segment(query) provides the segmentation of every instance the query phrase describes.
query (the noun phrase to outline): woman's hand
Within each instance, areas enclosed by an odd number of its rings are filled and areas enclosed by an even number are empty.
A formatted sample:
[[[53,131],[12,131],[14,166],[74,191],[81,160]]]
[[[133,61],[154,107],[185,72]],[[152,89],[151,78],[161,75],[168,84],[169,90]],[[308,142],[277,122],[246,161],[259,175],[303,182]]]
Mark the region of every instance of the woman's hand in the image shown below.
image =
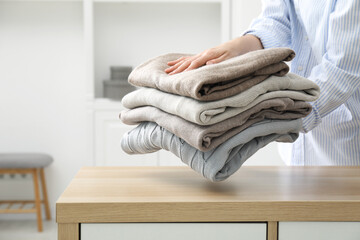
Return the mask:
[[[164,70],[170,75],[182,72],[187,71],[206,65],[218,63],[223,61],[245,53],[254,50],[261,49],[263,48],[259,39],[252,35],[246,35],[241,37],[231,40],[216,47],[211,48],[204,51],[194,56],[188,57],[183,57],[173,61],[167,63],[170,67]]]

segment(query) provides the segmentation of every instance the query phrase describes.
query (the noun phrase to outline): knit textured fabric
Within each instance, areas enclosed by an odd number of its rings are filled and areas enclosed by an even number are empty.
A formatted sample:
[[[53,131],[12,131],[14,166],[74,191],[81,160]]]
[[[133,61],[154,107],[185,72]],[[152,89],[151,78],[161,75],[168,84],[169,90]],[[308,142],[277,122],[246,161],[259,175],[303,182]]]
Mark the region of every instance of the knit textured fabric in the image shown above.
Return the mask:
[[[171,114],[176,115],[191,122],[201,125],[209,125],[217,123],[243,112],[251,108],[265,100],[284,97],[301,101],[314,101],[319,97],[320,91],[318,86],[310,80],[294,74],[289,73],[282,77],[274,76],[269,77],[264,81],[234,96],[219,100],[208,102],[203,102],[187,97],[164,92],[153,88],[142,88],[128,94],[122,99],[123,106],[130,109],[143,106],[153,106]]]
[[[149,60],[135,68],[127,80],[135,86],[156,88],[163,91],[183,96],[190,97],[202,101],[211,101],[226,98],[238,94],[263,81],[271,75],[283,76],[289,71],[289,67],[284,61],[289,61],[293,59],[295,55],[294,51],[288,48],[273,48],[269,49],[254,51],[227,60],[216,64],[204,66],[193,70],[171,75],[165,73],[165,69],[168,68],[167,62],[186,56],[192,56],[190,55],[173,53],[160,56]]]
[[[186,164],[194,170],[206,178],[215,182],[225,180],[239,169],[246,160],[261,148],[274,141],[285,142],[293,142],[297,139],[299,130],[301,129],[302,123],[301,119],[295,120],[267,120],[254,124],[231,138],[211,151],[203,152],[193,147],[180,138],[153,122],[144,122],[123,136],[121,146],[124,151],[129,154],[142,154],[154,152],[163,149],[170,151],[180,158]]]
[[[289,98],[275,98],[261,102],[253,107],[235,116],[215,124],[206,126],[202,126],[185,120],[175,115],[169,114],[151,106],[140,107],[135,109],[125,110],[121,112],[120,117],[123,123],[133,125],[148,121],[155,122],[160,126],[186,141],[190,145],[202,151],[208,151],[216,147],[224,142],[228,139],[247,128],[253,124],[266,119],[295,119],[305,117],[310,113],[312,108],[310,104],[302,101],[294,101]]]

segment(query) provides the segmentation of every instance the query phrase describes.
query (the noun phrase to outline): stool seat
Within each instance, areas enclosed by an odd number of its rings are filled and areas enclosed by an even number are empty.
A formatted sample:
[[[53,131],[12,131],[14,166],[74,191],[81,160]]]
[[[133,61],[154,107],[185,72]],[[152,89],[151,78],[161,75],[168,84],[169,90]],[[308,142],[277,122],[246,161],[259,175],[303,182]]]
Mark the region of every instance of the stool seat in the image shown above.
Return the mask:
[[[8,168],[6,169],[20,168],[24,169],[25,168],[43,168],[49,165],[53,162],[53,158],[49,155],[41,153],[0,153],[0,168]]]

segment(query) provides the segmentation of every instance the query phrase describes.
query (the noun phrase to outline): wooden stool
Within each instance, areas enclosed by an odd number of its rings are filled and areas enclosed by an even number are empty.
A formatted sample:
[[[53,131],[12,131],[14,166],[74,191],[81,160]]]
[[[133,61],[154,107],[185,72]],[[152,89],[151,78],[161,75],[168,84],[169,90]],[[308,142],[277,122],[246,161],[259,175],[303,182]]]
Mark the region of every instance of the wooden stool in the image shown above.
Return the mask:
[[[47,194],[44,172],[44,168],[53,162],[52,157],[46,154],[32,153],[8,153],[4,154],[0,154],[0,174],[25,174],[29,173],[32,174],[33,178],[35,197],[35,201],[29,200],[12,200],[0,201],[0,205],[3,204],[8,204],[7,209],[0,209],[0,213],[37,213],[37,219],[38,231],[42,233],[42,224],[41,207],[41,203],[44,203],[46,216],[47,221],[51,219],[50,211]],[[43,197],[42,201],[40,197],[39,184],[39,177],[40,177]],[[34,207],[30,209],[23,209],[24,206],[29,203],[33,203]],[[11,207],[15,204],[21,205],[18,208],[14,209]]]

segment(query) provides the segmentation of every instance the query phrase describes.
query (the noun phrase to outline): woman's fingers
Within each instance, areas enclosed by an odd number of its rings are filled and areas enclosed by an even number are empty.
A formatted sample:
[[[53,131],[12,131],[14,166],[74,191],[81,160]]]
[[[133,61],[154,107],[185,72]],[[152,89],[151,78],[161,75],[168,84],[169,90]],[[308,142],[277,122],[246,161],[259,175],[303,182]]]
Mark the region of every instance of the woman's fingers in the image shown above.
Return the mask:
[[[191,64],[191,60],[185,60],[184,62],[173,71],[168,74],[171,75],[181,72],[182,72]]]
[[[231,58],[226,54],[224,52],[224,54],[217,58],[207,61],[206,64],[207,65],[219,63],[229,58]]]
[[[186,57],[183,57],[179,58],[175,60],[168,62],[167,65],[172,66],[186,59]]]
[[[204,65],[206,64],[204,63],[206,63],[208,59],[204,57],[200,57],[196,59],[191,62],[190,65],[183,71],[187,71],[198,68]]]
[[[169,74],[170,73],[177,69],[180,66],[186,61],[192,62],[193,61],[199,57],[199,54],[197,54],[197,55],[189,57],[183,57],[180,59],[174,60],[178,62],[177,63],[170,67],[166,69],[165,68],[165,72]]]
[[[171,75],[185,71],[187,71],[198,68],[206,64],[208,64],[220,62],[226,59],[227,54],[222,51],[218,51],[220,50],[216,48],[213,48],[206,50],[203,52],[194,56],[188,57],[183,57],[167,63],[170,67],[166,69],[165,68],[165,72]]]
[[[208,62],[212,60],[217,58],[223,54],[216,49],[217,48],[213,48],[208,50],[207,50],[203,52],[199,58],[195,59],[185,71],[187,71],[198,68],[204,65]]]
[[[185,60],[181,60],[183,61],[178,62],[174,65],[166,69],[165,70],[166,73],[169,73],[173,71],[181,65]]]

